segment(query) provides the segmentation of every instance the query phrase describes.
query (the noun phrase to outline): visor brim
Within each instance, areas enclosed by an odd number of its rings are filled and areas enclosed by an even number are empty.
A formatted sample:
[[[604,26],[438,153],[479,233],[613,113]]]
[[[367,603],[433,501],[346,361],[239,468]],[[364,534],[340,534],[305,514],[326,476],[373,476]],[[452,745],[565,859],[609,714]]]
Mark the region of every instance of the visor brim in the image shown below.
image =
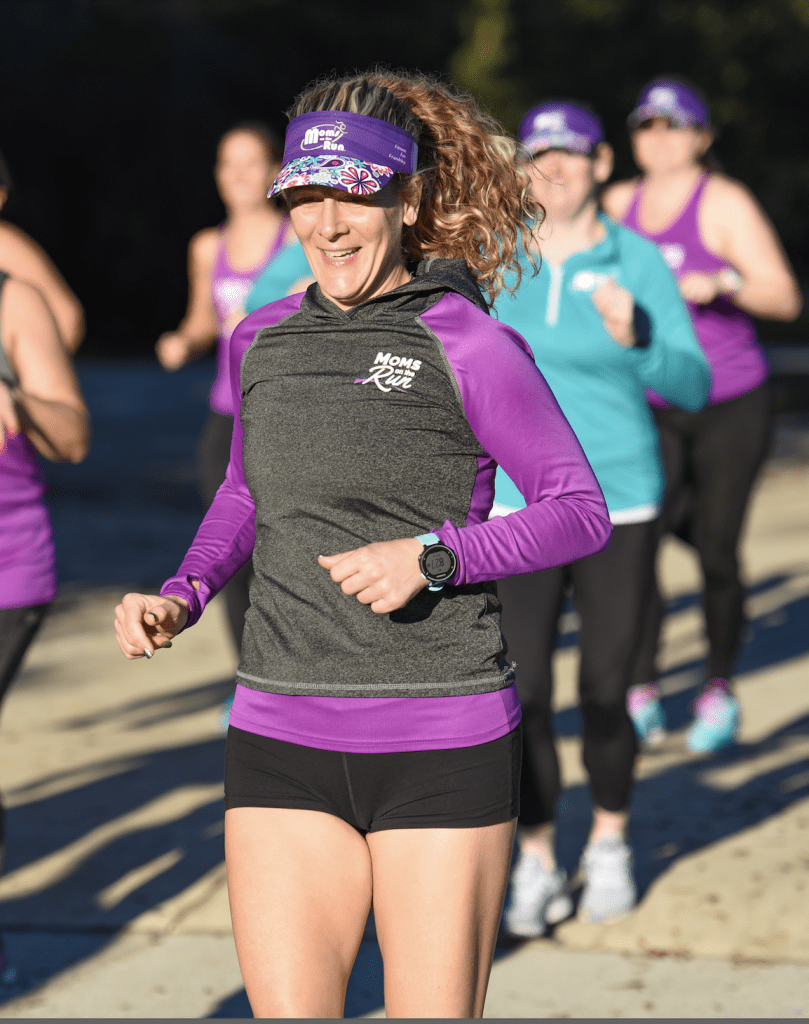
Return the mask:
[[[632,111],[627,119],[628,126],[633,130],[645,121],[658,117],[682,122],[690,127],[710,127],[708,123],[698,119],[693,115],[681,110],[674,111],[670,108],[662,108],[655,105],[647,104]]]
[[[292,188],[308,185],[320,185],[335,188],[356,195],[370,195],[379,191],[390,182],[396,173],[392,168],[350,157],[320,156],[295,158],[283,167],[268,193],[268,198]]]
[[[535,156],[550,149],[558,149],[589,156],[599,144],[584,136],[573,133],[544,133],[530,136],[521,144],[531,156]]]

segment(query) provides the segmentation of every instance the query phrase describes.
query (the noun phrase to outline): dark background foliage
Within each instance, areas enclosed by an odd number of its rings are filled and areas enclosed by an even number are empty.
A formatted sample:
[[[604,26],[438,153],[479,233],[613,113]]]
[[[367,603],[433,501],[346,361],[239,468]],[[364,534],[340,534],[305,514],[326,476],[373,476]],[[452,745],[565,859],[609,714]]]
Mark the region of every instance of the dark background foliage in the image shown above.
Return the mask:
[[[158,333],[177,324],[185,303],[185,248],[192,233],[222,217],[211,174],[216,142],[228,125],[248,117],[263,118],[283,130],[285,106],[308,81],[325,72],[364,68],[378,62],[442,73],[474,92],[513,132],[525,107],[549,94],[589,99],[601,112],[618,153],[618,175],[633,173],[624,124],[639,89],[655,73],[688,74],[707,90],[720,134],[716,149],[726,170],[752,187],[775,222],[803,282],[809,278],[809,184],[806,65],[809,58],[809,1],[799,0],[421,0],[381,5],[359,0],[18,0],[0,5],[0,144],[15,177],[16,195],[4,213],[44,244],[86,306],[90,330],[84,353],[109,357],[146,354]],[[780,325],[769,330],[781,338],[790,331]]]

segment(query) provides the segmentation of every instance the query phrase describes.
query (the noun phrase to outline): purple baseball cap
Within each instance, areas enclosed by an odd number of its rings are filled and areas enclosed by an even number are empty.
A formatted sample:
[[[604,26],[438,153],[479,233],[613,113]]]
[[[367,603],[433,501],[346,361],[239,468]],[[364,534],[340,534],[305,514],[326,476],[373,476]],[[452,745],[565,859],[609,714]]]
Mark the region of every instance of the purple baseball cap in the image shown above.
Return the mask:
[[[549,101],[532,108],[524,117],[518,132],[519,140],[532,155],[553,148],[589,155],[604,139],[604,130],[598,117],[592,112],[570,101]]]
[[[282,168],[268,194],[268,198],[296,186],[316,184],[328,186],[359,195],[380,191],[397,173],[412,174],[417,169],[418,147],[413,137],[406,131],[386,121],[350,112],[326,110],[304,113],[290,121],[286,133]]]
[[[657,79],[645,87],[641,93],[634,109],[628,117],[628,123],[632,130],[645,121],[656,116],[668,118],[674,122],[681,122],[685,125],[710,127],[710,114],[705,103],[693,90],[680,82],[668,79]]]

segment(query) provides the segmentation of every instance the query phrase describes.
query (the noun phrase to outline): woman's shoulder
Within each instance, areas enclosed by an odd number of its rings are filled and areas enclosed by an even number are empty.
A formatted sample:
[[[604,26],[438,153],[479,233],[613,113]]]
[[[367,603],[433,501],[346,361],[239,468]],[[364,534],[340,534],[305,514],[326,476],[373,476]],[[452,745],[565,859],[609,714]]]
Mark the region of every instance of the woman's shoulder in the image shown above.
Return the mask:
[[[699,209],[699,219],[701,230],[707,246],[721,256],[732,238],[742,243],[751,232],[760,230],[768,221],[766,214],[751,191],[742,182],[718,173],[712,173],[706,183]]]
[[[195,233],[192,237],[189,244],[189,252],[195,258],[202,261],[212,263],[216,255],[220,240],[220,228],[216,227],[206,227]]]
[[[24,231],[15,225],[0,219],[0,266],[8,272],[19,278],[25,278],[30,275],[35,276],[35,268],[46,265],[50,269],[52,265],[50,260],[40,245]]]
[[[451,350],[456,361],[463,362],[500,358],[509,350],[519,349],[531,355],[530,347],[521,334],[493,314],[487,313],[467,297],[457,292],[448,292],[425,313],[420,316],[447,351]]]
[[[728,219],[737,214],[759,209],[758,202],[750,189],[741,182],[718,172],[711,172],[705,184],[701,205],[701,211],[717,214],[724,214]]]
[[[628,210],[640,179],[640,175],[633,178],[614,182],[606,186],[601,197],[601,204],[606,213],[616,221],[620,221]]]

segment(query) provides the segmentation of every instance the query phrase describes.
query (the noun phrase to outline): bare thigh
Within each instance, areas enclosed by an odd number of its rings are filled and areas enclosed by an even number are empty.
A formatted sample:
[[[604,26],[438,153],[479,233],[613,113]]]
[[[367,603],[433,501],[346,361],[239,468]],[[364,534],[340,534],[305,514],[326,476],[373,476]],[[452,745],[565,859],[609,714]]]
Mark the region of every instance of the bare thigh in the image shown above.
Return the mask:
[[[319,811],[281,808],[236,807],[225,811],[225,838],[229,897],[237,954],[249,1001],[255,1017],[342,1017],[347,983],[360,945],[371,902],[371,861],[366,840],[341,818]]]
[[[366,838],[371,853],[375,923],[384,962],[385,1005],[387,1017],[481,1017],[508,877],[516,820],[478,828],[391,829],[370,833]]]

